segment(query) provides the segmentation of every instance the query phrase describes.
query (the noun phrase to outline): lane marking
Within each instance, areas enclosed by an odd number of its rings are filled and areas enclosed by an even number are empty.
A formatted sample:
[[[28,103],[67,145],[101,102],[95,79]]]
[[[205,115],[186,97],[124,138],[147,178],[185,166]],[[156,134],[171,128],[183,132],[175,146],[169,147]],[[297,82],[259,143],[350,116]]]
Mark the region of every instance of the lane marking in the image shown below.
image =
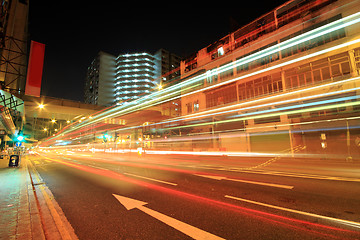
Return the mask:
[[[228,195],[225,195],[226,198],[228,198],[240,201],[254,204],[271,208],[281,210],[298,214],[304,215],[327,220],[333,221],[350,226],[358,228],[360,228],[360,222],[356,222],[347,220],[330,217],[316,214],[302,211],[291,209],[274,205],[272,205],[255,201],[241,198]]]
[[[271,170],[267,171],[262,170],[254,171],[240,170],[242,171],[236,171],[239,172],[249,173],[258,174],[270,175],[283,176],[289,177],[306,178],[310,179],[329,180],[343,181],[356,182],[360,182],[360,180],[359,178],[355,178],[339,177],[333,176],[315,175],[303,173],[292,173],[272,171]],[[231,171],[233,170],[228,170]]]
[[[169,182],[156,179],[146,177],[133,174],[129,173],[122,173],[126,175],[135,177],[144,179],[153,181],[162,183],[170,185],[177,186],[177,185],[178,184]]]
[[[239,182],[253,184],[265,186],[275,187],[280,188],[288,189],[292,189],[295,187],[293,186],[279,184],[277,184],[262,182],[253,181],[238,179],[234,179],[221,176],[205,175],[198,174],[194,174],[194,175],[207,178],[218,180],[223,180]]]
[[[84,164],[84,166],[88,166],[99,169],[104,170],[110,170],[105,168],[104,168],[92,165],[88,165]]]
[[[148,203],[137,200],[129,198],[114,194],[111,194],[128,210],[136,208],[145,213],[164,223],[185,234],[195,239],[200,240],[224,240],[224,238],[219,237],[215,235],[200,229],[163,214],[146,207],[144,206]]]
[[[282,172],[275,171],[269,170],[244,170],[243,168],[231,167],[226,167],[216,166],[208,167],[200,165],[198,166],[183,165],[183,167],[202,169],[210,170],[223,171],[239,172],[243,173],[256,174],[270,175],[281,176],[289,177],[304,178],[310,179],[327,180],[341,181],[356,182],[360,182],[360,178],[344,177],[331,176],[319,175],[302,173]]]

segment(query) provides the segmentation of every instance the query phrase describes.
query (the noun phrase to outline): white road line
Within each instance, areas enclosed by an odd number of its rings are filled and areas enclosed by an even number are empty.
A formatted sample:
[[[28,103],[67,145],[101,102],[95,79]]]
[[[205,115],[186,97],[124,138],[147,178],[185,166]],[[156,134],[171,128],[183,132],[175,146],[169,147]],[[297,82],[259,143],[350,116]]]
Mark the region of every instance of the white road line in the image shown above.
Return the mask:
[[[360,182],[360,178],[342,177],[320,175],[301,173],[284,172],[280,172],[269,170],[258,170],[260,169],[252,170],[244,170],[243,168],[239,168],[233,167],[229,168],[212,166],[212,167],[203,166],[199,165],[201,166],[183,166],[186,167],[190,167],[200,169],[214,170],[221,171],[241,172],[244,173],[255,174],[272,175],[289,177],[304,178],[308,179],[329,180],[338,181],[359,182]]]
[[[92,165],[85,165],[84,163],[84,166],[88,166],[99,169],[104,170],[108,170],[108,169],[96,166]]]
[[[240,172],[249,173],[260,174],[269,175],[284,176],[288,177],[305,178],[310,179],[329,180],[343,181],[356,182],[360,182],[360,179],[358,178],[337,177],[333,176],[317,175],[308,174],[304,173],[294,173],[288,172],[290,173],[285,172],[267,171],[263,170],[263,171],[256,170],[258,171],[240,170],[236,172]]]
[[[146,177],[133,174],[129,173],[122,173],[126,175],[135,177],[144,179],[153,181],[162,183],[170,185],[177,186],[177,185],[178,184],[169,182],[156,179]]]
[[[292,189],[295,187],[293,186],[279,184],[269,183],[263,182],[253,181],[238,179],[234,179],[221,176],[203,175],[198,174],[194,174],[194,175],[207,178],[219,180],[223,180],[239,182],[253,184],[265,186],[275,187],[280,188],[288,189]]]
[[[225,180],[234,181],[245,183],[261,185],[266,186],[281,188],[288,189],[292,189],[295,187],[293,186],[278,184],[268,183],[262,182],[250,181],[246,180],[234,179],[228,179],[230,178],[227,179]]]
[[[255,201],[241,198],[228,195],[225,195],[226,198],[228,198],[240,201],[254,204],[271,208],[285,211],[299,214],[327,220],[333,221],[350,226],[358,228],[360,228],[360,223],[352,221],[340,219],[335,218],[321,215],[316,214],[302,211],[291,209],[273,205],[268,204]]]

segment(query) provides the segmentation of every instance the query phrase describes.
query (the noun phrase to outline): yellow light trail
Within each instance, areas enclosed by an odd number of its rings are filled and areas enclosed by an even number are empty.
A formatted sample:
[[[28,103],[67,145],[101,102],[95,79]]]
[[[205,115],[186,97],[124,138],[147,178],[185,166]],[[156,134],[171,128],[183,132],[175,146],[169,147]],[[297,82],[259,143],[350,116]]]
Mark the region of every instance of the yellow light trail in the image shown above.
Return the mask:
[[[188,90],[194,87],[199,87],[202,83],[194,84],[198,81],[204,81],[205,73],[163,90],[159,92],[148,95],[134,102],[135,106],[120,106],[112,108],[95,116],[90,120],[85,121],[69,128],[61,133],[52,138],[47,141],[57,138],[77,129],[79,129],[88,125],[97,123],[107,118],[116,117],[157,105],[183,97],[198,93],[249,77],[268,71],[282,67],[333,51],[359,43],[360,39],[356,39],[351,41],[344,43],[325,49],[288,61],[257,71],[234,78],[214,85],[189,92],[184,94],[180,94],[180,91],[185,91],[184,86]],[[286,49],[297,44],[307,41],[328,33],[360,22],[360,13],[356,13],[318,28],[268,48],[234,62],[223,67],[214,72],[213,74],[217,74],[240,65],[244,64],[274,53],[274,51],[279,51],[279,49]]]
[[[315,111],[325,110],[335,108],[347,107],[356,105],[360,105],[360,101],[355,101],[353,102],[343,103],[324,106],[305,109],[288,111],[276,113],[265,114],[248,116],[249,117],[242,117],[234,119],[223,120],[217,121],[213,121],[205,123],[193,124],[181,126],[172,127],[164,128],[165,129],[177,129],[182,128],[195,127],[209,125],[224,123],[228,123],[232,122],[243,121],[252,119],[256,119],[272,117],[283,115],[287,115]]]

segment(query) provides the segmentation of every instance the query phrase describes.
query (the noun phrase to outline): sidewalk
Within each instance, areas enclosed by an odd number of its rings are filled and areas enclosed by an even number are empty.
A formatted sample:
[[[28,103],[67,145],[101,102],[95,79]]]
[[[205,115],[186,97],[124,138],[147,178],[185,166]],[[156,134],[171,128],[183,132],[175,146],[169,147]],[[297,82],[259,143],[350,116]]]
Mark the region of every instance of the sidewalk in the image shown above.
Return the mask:
[[[15,239],[24,240],[67,239],[65,240],[78,239],[71,226],[52,194],[26,156],[23,156],[21,162],[20,167],[8,168],[8,159],[0,159],[0,240],[11,240]]]
[[[0,159],[0,240],[15,239],[46,239],[42,227],[41,220],[30,178],[26,162],[22,162],[20,168],[8,168],[8,159]]]

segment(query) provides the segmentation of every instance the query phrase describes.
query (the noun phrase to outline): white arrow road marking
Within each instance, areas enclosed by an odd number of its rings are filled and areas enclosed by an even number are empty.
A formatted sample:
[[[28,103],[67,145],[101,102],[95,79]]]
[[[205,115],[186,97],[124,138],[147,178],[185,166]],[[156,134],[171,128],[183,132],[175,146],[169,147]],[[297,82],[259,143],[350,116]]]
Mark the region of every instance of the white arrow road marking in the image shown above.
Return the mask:
[[[123,173],[126,175],[135,177],[144,179],[158,182],[170,185],[177,186],[177,185],[178,184],[174,183],[169,182],[156,179],[146,177],[133,174],[129,173]]]
[[[313,217],[318,218],[329,220],[337,222],[354,227],[359,228],[360,228],[360,223],[358,222],[357,222],[346,220],[330,217],[325,216],[307,212],[296,210],[268,204],[250,200],[232,196],[228,195],[225,195],[226,198],[228,198],[240,201],[254,204],[271,208],[299,214]]]
[[[114,197],[128,210],[136,208],[149,215],[168,225],[185,234],[195,239],[202,240],[223,240],[225,239],[207,232],[175,219],[145,207],[145,205],[148,203],[137,200],[125,197],[119,195],[113,194]]]
[[[253,181],[237,179],[234,179],[221,176],[205,175],[198,174],[194,174],[194,175],[207,178],[218,180],[224,180],[240,182],[252,184],[254,184],[266,186],[281,188],[288,189],[292,189],[295,187],[293,186],[278,184],[269,183]]]

